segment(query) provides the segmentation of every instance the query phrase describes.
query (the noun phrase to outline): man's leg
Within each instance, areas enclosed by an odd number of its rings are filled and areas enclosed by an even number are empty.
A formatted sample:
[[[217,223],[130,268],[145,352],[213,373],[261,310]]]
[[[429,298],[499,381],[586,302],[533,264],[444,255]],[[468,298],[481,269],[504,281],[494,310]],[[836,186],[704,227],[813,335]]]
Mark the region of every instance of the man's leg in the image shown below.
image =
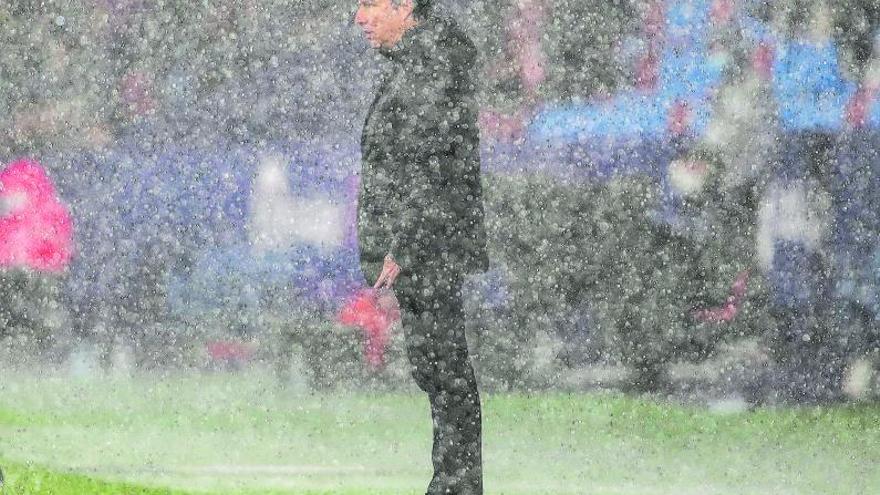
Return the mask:
[[[451,270],[441,267],[422,271],[400,278],[395,286],[401,306],[408,355],[416,382],[428,395],[431,407],[434,435],[432,454],[434,476],[428,488],[429,495],[448,493],[465,495],[482,494],[481,431],[481,411],[476,379],[470,362],[465,335],[464,315],[461,294],[461,275]]]
[[[466,370],[461,370],[453,380],[458,384],[451,386],[430,398],[434,431],[434,445],[432,452],[435,473],[428,491],[429,494],[442,493],[465,494],[482,494],[481,429],[481,416],[480,401],[472,369],[468,362]]]

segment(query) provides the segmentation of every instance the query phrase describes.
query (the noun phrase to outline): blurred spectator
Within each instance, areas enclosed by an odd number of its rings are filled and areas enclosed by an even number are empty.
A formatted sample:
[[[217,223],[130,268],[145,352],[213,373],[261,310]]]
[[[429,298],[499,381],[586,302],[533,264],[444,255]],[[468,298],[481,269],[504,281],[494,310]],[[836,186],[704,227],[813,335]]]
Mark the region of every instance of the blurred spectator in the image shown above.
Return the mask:
[[[527,104],[536,102],[538,88],[545,78],[545,70],[546,60],[541,43],[542,35],[544,31],[545,0],[520,0],[516,6],[517,13],[510,21],[509,25],[511,52],[515,54],[516,64]]]
[[[662,48],[662,39],[665,22],[665,3],[661,0],[651,0],[642,4],[645,10],[643,15],[644,21],[642,32],[643,41],[646,46],[644,52],[635,65],[635,88],[642,90],[648,90],[655,89],[659,81],[659,67]]]
[[[872,125],[880,124],[880,120],[872,121],[876,115],[880,115],[880,105],[877,100],[880,96],[880,29],[878,29],[874,44],[874,53],[865,65],[864,76],[861,80],[858,90],[849,104],[846,115],[847,123],[852,128],[864,128]]]
[[[866,68],[857,93],[847,108],[848,129],[835,141],[832,157],[832,170],[829,189],[833,199],[833,260],[835,272],[835,296],[838,300],[837,315],[842,344],[851,358],[856,359],[863,355],[880,349],[880,273],[880,203],[880,132],[873,116],[880,115],[877,92],[880,87],[880,32],[879,30],[872,57],[864,64]]]
[[[544,32],[545,0],[523,0],[515,2],[508,10],[504,24],[505,28],[501,54],[486,68],[486,75],[492,83],[517,102],[511,107],[502,103],[498,109],[484,109],[480,116],[480,125],[486,137],[503,141],[521,139],[525,123],[529,119],[532,109],[539,99],[538,90],[546,76],[545,71],[546,59],[541,40]]]
[[[60,299],[59,288],[60,279],[64,276],[73,253],[72,239],[73,225],[69,212],[57,196],[52,183],[40,164],[29,160],[18,160],[0,172],[0,337],[15,335],[34,342],[38,351],[46,351],[58,336],[63,320],[59,306]]]
[[[833,2],[834,28],[834,35],[842,48],[843,64],[854,78],[861,78],[865,76],[868,70],[880,28],[880,4],[876,1],[854,0],[837,0]]]
[[[10,165],[0,173],[0,248],[0,267],[20,268],[53,273],[65,270],[72,255],[73,224],[69,212],[56,195],[55,188],[42,167],[34,161],[20,160]]]
[[[720,185],[725,189],[745,185],[759,180],[774,159],[779,138],[778,107],[773,97],[770,71],[774,54],[774,47],[766,38],[744,39],[742,22],[749,12],[739,10],[735,19],[726,21],[727,29],[717,33],[713,42],[716,55],[726,58],[724,80],[715,97],[713,112],[699,146],[717,155],[723,167],[723,178]],[[717,14],[728,18],[733,15],[733,6],[727,2],[716,2],[724,5],[725,9]]]
[[[578,0],[547,0],[545,4],[543,46],[548,62],[544,72],[545,78],[542,88],[544,99],[551,102],[560,102],[610,96],[631,77],[631,67],[621,67],[616,62],[615,50],[627,35],[638,32],[641,20],[636,13],[641,2],[631,1],[607,2],[585,2]]]
[[[4,48],[0,61],[4,79],[0,86],[0,123],[8,132],[8,138],[0,147],[15,155],[27,154],[37,156],[56,146],[65,149],[106,144],[107,120],[112,110],[112,91],[108,82],[112,75],[113,60],[107,54],[103,28],[105,20],[92,8],[81,9],[72,4],[52,5],[26,2],[0,6],[0,16],[5,24],[1,37]]]

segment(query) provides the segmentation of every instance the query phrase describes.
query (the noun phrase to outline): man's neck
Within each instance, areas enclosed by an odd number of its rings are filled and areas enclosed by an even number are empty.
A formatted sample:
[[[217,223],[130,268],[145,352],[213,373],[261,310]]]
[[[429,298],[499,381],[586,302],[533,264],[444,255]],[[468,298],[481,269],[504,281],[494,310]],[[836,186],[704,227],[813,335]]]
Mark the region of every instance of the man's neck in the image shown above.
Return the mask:
[[[411,41],[407,40],[408,33],[414,30],[422,24],[422,21],[418,21],[409,16],[405,21],[399,35],[392,44],[384,46],[379,48],[379,51],[382,55],[391,60],[400,60],[401,58],[408,49],[406,45],[411,44]]]

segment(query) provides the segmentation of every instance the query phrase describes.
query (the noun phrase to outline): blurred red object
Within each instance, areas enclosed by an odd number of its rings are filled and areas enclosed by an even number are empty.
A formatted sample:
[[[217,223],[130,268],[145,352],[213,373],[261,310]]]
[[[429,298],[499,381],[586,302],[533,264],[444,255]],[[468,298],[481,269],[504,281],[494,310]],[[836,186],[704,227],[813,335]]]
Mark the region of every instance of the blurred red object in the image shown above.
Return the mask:
[[[58,198],[53,184],[38,162],[30,160],[18,160],[0,172],[0,246],[0,267],[24,267],[43,272],[59,272],[66,269],[71,259],[73,247],[73,223],[70,213]]]
[[[667,126],[670,134],[674,136],[680,136],[685,134],[690,128],[693,117],[690,106],[686,101],[676,100],[671,106],[669,110]]]
[[[511,114],[506,114],[488,109],[482,109],[479,114],[479,123],[481,130],[488,139],[493,139],[503,142],[512,142],[518,140],[524,136],[526,125],[524,114],[521,110]]]
[[[665,2],[658,0],[653,0],[647,3],[643,21],[642,36],[647,47],[645,52],[635,63],[635,85],[638,90],[649,91],[656,89],[659,81],[660,61],[666,16],[666,7]]]
[[[206,349],[210,358],[215,362],[222,362],[230,364],[242,364],[250,360],[254,352],[252,348],[245,343],[234,341],[212,341],[207,343]]]
[[[736,6],[734,0],[714,0],[710,8],[710,18],[713,24],[717,26],[726,25],[732,20],[736,10]]]
[[[526,0],[518,3],[518,14],[510,20],[508,27],[512,52],[516,54],[520,69],[520,79],[523,87],[530,100],[535,100],[537,96],[537,91],[546,78],[546,58],[542,48],[542,38],[545,15],[545,8],[542,0]]]
[[[385,353],[390,337],[391,325],[400,319],[400,312],[390,291],[383,291],[370,288],[359,290],[340,310],[338,317],[340,323],[361,328],[364,334],[364,353],[367,364],[375,370],[383,368],[385,364]]]
[[[772,78],[773,66],[776,54],[775,53],[775,46],[770,43],[762,41],[755,50],[752,55],[752,68],[761,80],[767,81]]]
[[[880,91],[876,88],[863,86],[857,90],[853,97],[848,104],[846,110],[846,119],[848,124],[853,128],[864,128],[867,124],[869,118],[873,107],[876,103],[877,95]]]
[[[696,320],[705,323],[727,323],[733,320],[739,311],[742,302],[745,296],[751,274],[750,270],[744,270],[738,274],[731,286],[730,294],[724,305],[713,308],[701,309],[694,311],[693,316]]]
[[[635,75],[635,85],[637,89],[644,91],[652,90],[656,88],[659,80],[659,68],[660,62],[659,57],[655,51],[652,49],[636,62]]]

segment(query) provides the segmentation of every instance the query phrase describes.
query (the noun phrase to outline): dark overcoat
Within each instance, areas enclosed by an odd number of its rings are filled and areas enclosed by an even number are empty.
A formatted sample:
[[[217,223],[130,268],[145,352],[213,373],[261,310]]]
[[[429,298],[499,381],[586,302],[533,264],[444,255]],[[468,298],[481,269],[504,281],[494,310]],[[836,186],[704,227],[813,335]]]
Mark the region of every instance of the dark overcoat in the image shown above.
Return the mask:
[[[362,263],[380,262],[389,252],[404,270],[416,271],[427,263],[436,261],[460,268],[463,273],[485,271],[488,266],[482,189],[480,172],[478,114],[471,71],[475,63],[477,49],[454,21],[430,15],[407,33],[393,48],[380,50],[389,61],[376,96],[367,114],[361,141],[362,166],[358,204],[358,236]]]

